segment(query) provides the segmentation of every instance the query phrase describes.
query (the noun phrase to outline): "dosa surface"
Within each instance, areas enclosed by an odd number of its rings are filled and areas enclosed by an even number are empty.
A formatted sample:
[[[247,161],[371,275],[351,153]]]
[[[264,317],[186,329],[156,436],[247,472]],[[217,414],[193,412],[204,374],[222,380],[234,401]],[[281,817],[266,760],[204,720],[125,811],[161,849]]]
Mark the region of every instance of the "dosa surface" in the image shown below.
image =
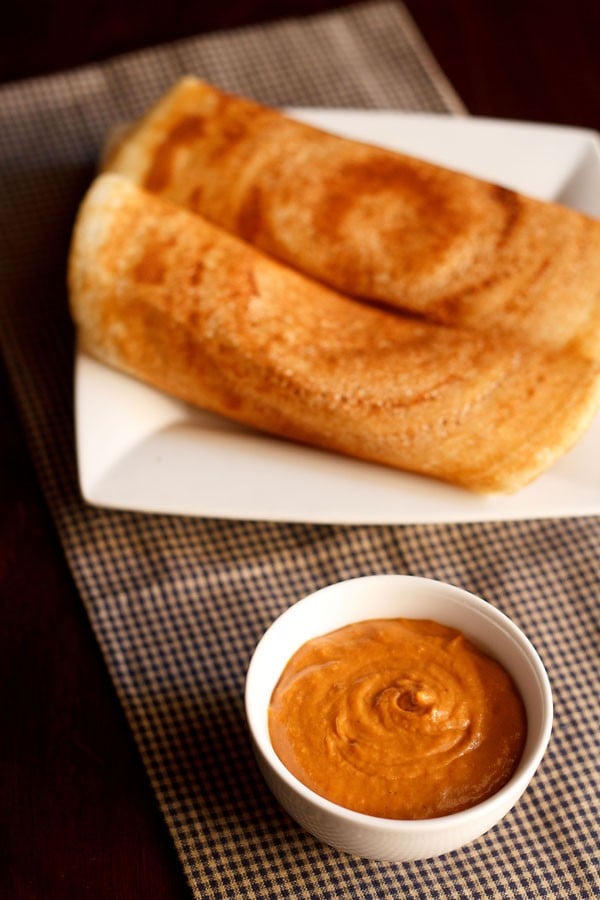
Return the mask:
[[[82,345],[93,356],[185,400],[276,435],[439,478],[482,491],[513,491],[538,475],[570,446],[587,426],[598,403],[599,367],[570,350],[548,353],[511,339],[497,341],[493,336],[441,326],[375,308],[339,294],[282,265],[202,219],[140,189],[121,176],[100,175],[82,204],[73,238],[69,276],[72,311]]]
[[[411,157],[328,134],[245,99],[228,95],[192,77],[181,80],[137,125],[107,158],[105,168],[124,174],[140,186],[184,206],[283,261],[346,294],[383,302],[453,326],[517,334],[528,342],[555,348],[568,346],[600,360],[600,222],[556,204],[537,201],[501,187]]]

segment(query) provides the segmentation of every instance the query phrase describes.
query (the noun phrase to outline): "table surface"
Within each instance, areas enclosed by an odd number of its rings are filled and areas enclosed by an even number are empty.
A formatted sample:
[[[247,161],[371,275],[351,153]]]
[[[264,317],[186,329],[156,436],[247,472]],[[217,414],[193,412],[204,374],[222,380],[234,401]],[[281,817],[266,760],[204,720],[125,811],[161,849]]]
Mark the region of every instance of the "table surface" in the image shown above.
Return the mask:
[[[4,372],[0,372],[0,696],[5,719],[0,751],[2,782],[3,833],[0,842],[0,896],[16,898],[186,898],[190,895],[65,562],[32,467]],[[597,51],[600,28],[600,3],[574,0],[560,8],[530,0],[407,0],[406,4],[437,59],[472,114],[600,128],[600,65]],[[164,41],[293,14],[312,13],[342,5],[324,0],[224,0],[208,9],[195,0],[181,0],[174,7],[151,0],[102,0],[94,5],[68,0],[23,0],[5,15],[0,43],[0,81],[7,82],[59,70]]]

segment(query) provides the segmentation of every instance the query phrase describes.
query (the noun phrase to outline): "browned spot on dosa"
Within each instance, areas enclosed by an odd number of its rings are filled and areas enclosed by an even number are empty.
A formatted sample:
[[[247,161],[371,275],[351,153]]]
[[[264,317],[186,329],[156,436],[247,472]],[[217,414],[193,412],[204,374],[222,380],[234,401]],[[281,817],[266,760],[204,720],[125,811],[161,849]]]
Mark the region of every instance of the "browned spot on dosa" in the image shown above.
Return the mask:
[[[144,186],[151,191],[162,191],[168,186],[172,175],[175,156],[179,148],[192,142],[202,136],[204,132],[205,122],[201,116],[185,116],[171,130],[161,145],[157,148],[150,168],[144,179]]]
[[[343,230],[347,220],[358,207],[361,211],[361,220],[379,229],[383,245],[389,246],[391,252],[403,260],[404,270],[407,275],[431,268],[432,259],[440,259],[465,230],[465,217],[460,205],[449,197],[448,190],[440,180],[428,173],[420,172],[407,160],[402,157],[393,158],[386,155],[378,155],[367,159],[342,165],[329,180],[313,215],[314,230],[318,234],[335,235],[339,240],[344,241]],[[382,225],[381,211],[389,207],[391,200],[399,213]],[[398,203],[398,198],[405,198],[405,202]]]
[[[250,190],[238,216],[237,226],[239,235],[247,241],[251,243],[256,239],[260,231],[263,218],[263,210],[262,193],[258,185],[253,185]]]
[[[164,256],[157,256],[156,249],[151,248],[149,252],[145,252],[138,262],[134,270],[133,275],[134,281],[140,284],[153,285],[161,284],[164,281],[166,273],[166,269]]]
[[[497,246],[500,247],[505,244],[515,228],[521,216],[521,204],[519,196],[513,191],[498,185],[490,185],[490,192],[494,200],[502,207],[504,214],[504,223],[498,238],[498,242]]]

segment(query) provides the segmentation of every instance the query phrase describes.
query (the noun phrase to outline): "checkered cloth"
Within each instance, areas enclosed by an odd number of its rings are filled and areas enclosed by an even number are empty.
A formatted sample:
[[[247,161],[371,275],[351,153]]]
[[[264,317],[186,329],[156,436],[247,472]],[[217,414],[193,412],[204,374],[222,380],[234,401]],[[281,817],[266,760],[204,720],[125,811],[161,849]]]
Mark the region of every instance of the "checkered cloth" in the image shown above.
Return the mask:
[[[195,897],[330,898],[334,897],[600,897],[598,858],[598,606],[600,523],[598,519],[394,527],[335,527],[142,515],[94,509],[82,503],[77,489],[72,420],[73,333],[68,318],[64,282],[66,253],[73,217],[108,129],[135,116],[179,76],[188,71],[271,104],[372,107],[461,112],[462,108],[399,3],[373,2],[324,15],[188,40],[60,75],[16,84],[0,90],[3,258],[0,342],[39,477],[67,558]],[[339,854],[300,830],[277,805],[261,781],[252,756],[243,714],[243,679],[252,648],[273,618],[305,593],[341,578],[383,572],[413,573],[450,581],[486,597],[513,618],[531,637],[549,670],[557,709],[548,753],[523,799],[497,827],[470,846],[434,860],[401,865],[372,862]]]

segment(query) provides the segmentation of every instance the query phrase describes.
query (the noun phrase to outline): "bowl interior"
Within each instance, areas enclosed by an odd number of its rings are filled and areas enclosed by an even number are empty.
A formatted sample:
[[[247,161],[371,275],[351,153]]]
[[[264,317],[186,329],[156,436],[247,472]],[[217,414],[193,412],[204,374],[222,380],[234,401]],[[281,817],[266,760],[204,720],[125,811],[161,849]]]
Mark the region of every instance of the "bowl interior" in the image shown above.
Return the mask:
[[[547,675],[537,653],[523,633],[502,613],[485,601],[457,587],[423,578],[401,575],[366,576],[331,585],[297,602],[273,623],[257,646],[248,671],[246,686],[246,711],[251,732],[266,760],[281,773],[283,768],[270,743],[268,727],[268,708],[271,695],[282,671],[292,654],[309,639],[353,622],[374,618],[398,617],[432,619],[460,630],[485,652],[500,662],[510,672],[524,701],[528,723],[528,735],[523,755],[513,779],[531,775],[542,756],[549,737],[552,718],[552,699]],[[293,778],[284,769],[286,779]]]

